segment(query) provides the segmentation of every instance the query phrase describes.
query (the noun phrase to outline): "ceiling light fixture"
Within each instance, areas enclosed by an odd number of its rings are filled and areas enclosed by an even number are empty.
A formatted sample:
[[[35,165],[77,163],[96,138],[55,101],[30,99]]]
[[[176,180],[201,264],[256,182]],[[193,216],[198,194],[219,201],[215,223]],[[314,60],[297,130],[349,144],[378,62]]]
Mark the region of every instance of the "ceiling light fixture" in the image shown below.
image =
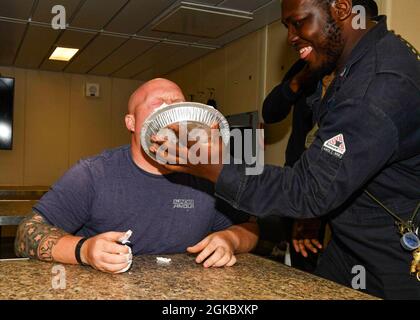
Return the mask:
[[[70,61],[79,50],[80,49],[71,48],[57,47],[52,54],[49,59],[49,60],[66,61],[66,62]]]

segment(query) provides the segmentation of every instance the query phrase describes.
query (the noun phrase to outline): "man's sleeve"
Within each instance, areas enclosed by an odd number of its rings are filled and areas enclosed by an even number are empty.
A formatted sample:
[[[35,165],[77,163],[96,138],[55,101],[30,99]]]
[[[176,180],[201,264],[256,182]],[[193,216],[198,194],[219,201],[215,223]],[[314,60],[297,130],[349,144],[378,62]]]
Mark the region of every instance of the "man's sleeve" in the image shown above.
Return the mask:
[[[296,74],[302,70],[306,63],[302,60],[298,60],[291,68],[286,75],[283,80],[281,84],[277,85],[268,95],[265,99],[263,103],[262,114],[265,123],[270,124],[282,121],[287,117],[290,112],[292,107],[300,96],[300,93],[294,93],[290,88],[290,81]]]
[[[291,90],[289,86],[289,82],[285,82],[275,87],[269,94],[263,102],[262,115],[265,123],[270,124],[282,121],[287,117],[290,112],[293,105],[296,101],[299,95],[295,93]]]
[[[240,224],[245,223],[250,221],[251,217],[250,215],[242,211],[236,209],[226,202],[216,197],[215,211],[216,210],[214,222],[212,229],[213,232],[223,230],[235,224]]]
[[[81,161],[76,165],[66,172],[64,176],[56,183],[51,188],[34,207],[34,210],[40,213],[51,224],[58,227],[71,234],[75,234],[90,219],[90,209],[94,193],[91,174],[85,161]]]
[[[398,132],[394,124],[388,116],[367,99],[349,99],[340,104],[333,107],[322,120],[322,124],[315,141],[293,168],[265,166],[263,173],[258,176],[246,176],[244,166],[225,165],[216,185],[216,195],[228,202],[234,207],[258,216],[277,215],[298,218],[311,218],[325,215],[341,205],[356,191],[361,188],[384,167],[398,149]]]
[[[220,211],[216,210],[212,228],[211,227],[211,232],[215,232],[224,230],[228,228],[234,224],[234,223],[231,218],[226,215],[221,213]]]

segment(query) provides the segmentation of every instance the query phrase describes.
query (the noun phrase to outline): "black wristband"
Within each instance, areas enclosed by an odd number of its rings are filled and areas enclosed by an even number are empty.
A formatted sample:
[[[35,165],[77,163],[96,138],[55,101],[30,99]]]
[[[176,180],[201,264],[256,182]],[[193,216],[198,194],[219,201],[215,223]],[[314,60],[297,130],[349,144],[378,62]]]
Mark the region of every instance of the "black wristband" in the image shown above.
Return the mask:
[[[82,245],[83,245],[86,240],[88,240],[88,238],[83,238],[79,240],[75,248],[75,257],[77,261],[80,265],[87,265],[82,262],[80,254]]]

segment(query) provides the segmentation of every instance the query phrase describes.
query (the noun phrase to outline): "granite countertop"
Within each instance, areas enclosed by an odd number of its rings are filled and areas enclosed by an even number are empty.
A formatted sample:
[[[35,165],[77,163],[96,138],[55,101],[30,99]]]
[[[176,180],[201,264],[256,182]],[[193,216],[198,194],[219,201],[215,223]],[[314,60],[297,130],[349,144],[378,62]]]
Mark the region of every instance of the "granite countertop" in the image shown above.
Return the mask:
[[[156,264],[156,256],[140,256],[134,258],[132,270],[124,274],[114,275],[103,273],[87,267],[64,265],[66,283],[58,281],[57,271],[52,268],[58,264],[53,264],[30,260],[8,261],[0,261],[0,300],[23,299],[92,299],[191,300],[284,300],[308,299],[349,299],[368,300],[376,298],[286,266],[277,262],[251,254],[238,255],[238,263],[232,268],[214,268],[206,269],[195,263],[193,255],[185,254],[162,256],[169,257],[173,260],[169,265]],[[66,289],[53,289],[53,283],[60,285],[66,284]]]

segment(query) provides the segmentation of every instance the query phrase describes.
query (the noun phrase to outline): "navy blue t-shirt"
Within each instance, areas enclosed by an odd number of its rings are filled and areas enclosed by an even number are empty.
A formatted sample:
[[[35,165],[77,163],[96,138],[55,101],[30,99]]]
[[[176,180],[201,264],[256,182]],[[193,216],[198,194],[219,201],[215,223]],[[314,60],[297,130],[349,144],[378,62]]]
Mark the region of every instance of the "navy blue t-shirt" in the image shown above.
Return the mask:
[[[190,175],[177,173],[161,176],[145,172],[134,163],[129,146],[124,146],[81,161],[68,171],[34,207],[48,222],[72,234],[88,237],[111,231],[125,232],[132,229],[133,234],[130,240],[133,245],[133,254],[164,254],[185,252],[186,248],[199,242],[211,232],[222,230],[232,225],[232,221],[225,215],[216,209],[216,200],[213,196],[214,186],[209,182]]]

